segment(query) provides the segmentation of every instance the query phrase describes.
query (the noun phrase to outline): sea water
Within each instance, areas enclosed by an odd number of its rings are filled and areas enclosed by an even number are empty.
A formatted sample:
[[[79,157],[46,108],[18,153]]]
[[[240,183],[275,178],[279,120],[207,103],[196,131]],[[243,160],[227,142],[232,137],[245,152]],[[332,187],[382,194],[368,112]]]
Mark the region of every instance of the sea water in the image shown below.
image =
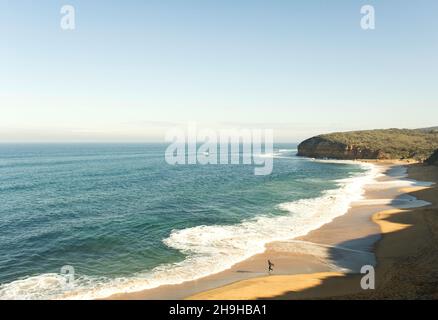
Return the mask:
[[[166,144],[6,144],[0,146],[0,299],[27,299],[102,298],[115,293],[136,291],[195,279],[227,269],[232,265],[264,250],[265,244],[271,241],[290,239],[303,235],[346,213],[352,202],[361,199],[364,185],[376,176],[372,165],[344,162],[315,161],[311,159],[296,157],[296,145],[275,145],[273,173],[267,176],[254,176],[252,165],[168,165],[164,158]],[[66,288],[64,275],[60,273],[62,266],[74,267],[74,285]]]

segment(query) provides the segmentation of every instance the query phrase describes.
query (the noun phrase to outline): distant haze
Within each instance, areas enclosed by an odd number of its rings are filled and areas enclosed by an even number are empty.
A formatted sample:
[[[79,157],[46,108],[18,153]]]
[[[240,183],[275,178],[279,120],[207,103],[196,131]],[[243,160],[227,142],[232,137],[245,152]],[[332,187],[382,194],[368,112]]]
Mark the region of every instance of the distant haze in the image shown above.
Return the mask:
[[[363,31],[360,26],[362,1],[240,1],[162,0],[116,2],[76,0],[68,2],[76,8],[76,29],[68,32],[60,28],[60,9],[65,2],[42,0],[37,3],[30,1],[1,1],[0,10],[0,142],[162,142],[167,129],[176,125],[183,126],[189,122],[215,129],[224,127],[272,128],[277,142],[297,142],[319,133],[378,128],[425,128],[437,125],[438,113],[437,75],[438,71],[438,1],[426,0],[418,4],[411,1],[368,1],[376,10],[376,30]]]

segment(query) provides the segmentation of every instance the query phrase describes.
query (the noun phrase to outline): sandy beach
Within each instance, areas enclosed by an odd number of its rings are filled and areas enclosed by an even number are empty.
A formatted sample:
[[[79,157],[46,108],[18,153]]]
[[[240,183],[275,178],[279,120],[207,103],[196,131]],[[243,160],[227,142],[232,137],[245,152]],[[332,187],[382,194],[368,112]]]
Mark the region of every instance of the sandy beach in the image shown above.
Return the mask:
[[[357,273],[327,272],[296,275],[275,275],[237,282],[233,284],[191,296],[190,299],[345,299],[438,299],[436,280],[438,272],[438,251],[435,244],[438,232],[437,201],[438,198],[436,184],[429,187],[422,186],[406,188],[367,189],[366,200],[386,198],[390,194],[396,198],[407,194],[421,201],[428,201],[430,205],[413,208],[401,208],[383,209],[376,206],[370,206],[365,209],[371,216],[371,220],[379,229],[377,236],[382,238],[373,244],[377,261],[376,270],[376,290],[362,290],[360,286],[361,275]],[[362,231],[367,236],[357,237],[349,242],[363,245],[372,242],[373,233],[369,233],[364,224],[356,224],[356,230],[346,229],[344,223],[350,224],[362,207],[356,205],[344,216],[340,217],[331,223],[309,234],[305,239],[311,241],[340,237],[346,233]],[[423,181],[438,182],[438,167],[410,164],[408,168],[408,178]],[[387,171],[398,167],[389,165]],[[340,232],[334,232],[338,227]],[[384,183],[385,179],[379,181]]]
[[[409,167],[409,178],[421,181],[438,181],[438,168],[397,162],[398,163],[378,163],[382,173],[373,184],[366,186],[364,199],[353,204],[350,210],[344,215],[300,238],[267,244],[265,253],[256,255],[235,265],[230,269],[198,280],[185,282],[181,284],[164,286],[139,292],[112,295],[110,299],[280,299],[361,298],[385,297],[385,291],[390,298],[389,288],[394,288],[395,276],[401,272],[393,269],[394,264],[401,265],[401,260],[405,263],[422,248],[430,243],[430,221],[423,218],[435,211],[436,187],[412,186],[412,182],[406,179],[406,166]],[[376,265],[376,290],[364,292],[360,287],[360,268],[366,264]],[[275,267],[271,275],[267,271],[267,259],[274,261]],[[407,207],[426,205],[423,200],[434,204],[432,206],[408,209]],[[393,289],[398,295],[406,291]],[[414,268],[413,264],[406,268]],[[417,274],[421,278],[425,274]]]

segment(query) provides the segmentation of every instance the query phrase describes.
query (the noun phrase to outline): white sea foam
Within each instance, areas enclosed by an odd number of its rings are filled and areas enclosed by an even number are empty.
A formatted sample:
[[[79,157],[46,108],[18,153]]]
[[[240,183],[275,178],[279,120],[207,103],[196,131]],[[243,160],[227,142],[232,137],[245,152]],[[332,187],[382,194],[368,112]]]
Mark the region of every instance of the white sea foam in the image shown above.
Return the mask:
[[[339,180],[337,189],[326,191],[320,198],[306,199],[280,204],[279,208],[286,212],[282,216],[262,216],[234,225],[221,226],[217,225],[207,226],[198,226],[181,230],[174,230],[164,242],[168,246],[187,254],[187,258],[182,262],[160,266],[146,273],[133,275],[132,277],[111,279],[84,277],[77,280],[75,289],[66,292],[62,291],[63,278],[59,275],[53,274],[45,274],[13,282],[0,286],[0,299],[89,299],[106,297],[116,293],[133,292],[152,288],[168,284],[176,284],[196,279],[228,269],[236,263],[246,259],[255,254],[264,252],[266,243],[274,241],[291,239],[301,236],[328,223],[338,216],[345,214],[353,203],[362,199],[365,185],[373,182],[380,173],[379,167],[371,164],[359,164],[368,170],[351,178]]]
[[[293,153],[297,151],[297,149],[279,149],[272,153],[259,154],[255,155],[256,157],[263,158],[290,158],[289,154]]]
[[[287,159],[291,160],[295,159],[291,157],[290,154],[295,153],[296,153],[297,149],[280,149],[272,153],[268,153],[255,155],[253,156],[260,158],[268,158],[283,159]]]

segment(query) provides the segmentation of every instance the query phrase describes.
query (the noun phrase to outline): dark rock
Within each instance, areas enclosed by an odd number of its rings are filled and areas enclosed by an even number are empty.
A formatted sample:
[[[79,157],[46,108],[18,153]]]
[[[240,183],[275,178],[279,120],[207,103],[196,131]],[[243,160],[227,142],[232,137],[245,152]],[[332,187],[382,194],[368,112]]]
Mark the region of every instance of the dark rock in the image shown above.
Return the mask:
[[[427,163],[431,165],[438,165],[438,149],[426,160],[426,164]]]

